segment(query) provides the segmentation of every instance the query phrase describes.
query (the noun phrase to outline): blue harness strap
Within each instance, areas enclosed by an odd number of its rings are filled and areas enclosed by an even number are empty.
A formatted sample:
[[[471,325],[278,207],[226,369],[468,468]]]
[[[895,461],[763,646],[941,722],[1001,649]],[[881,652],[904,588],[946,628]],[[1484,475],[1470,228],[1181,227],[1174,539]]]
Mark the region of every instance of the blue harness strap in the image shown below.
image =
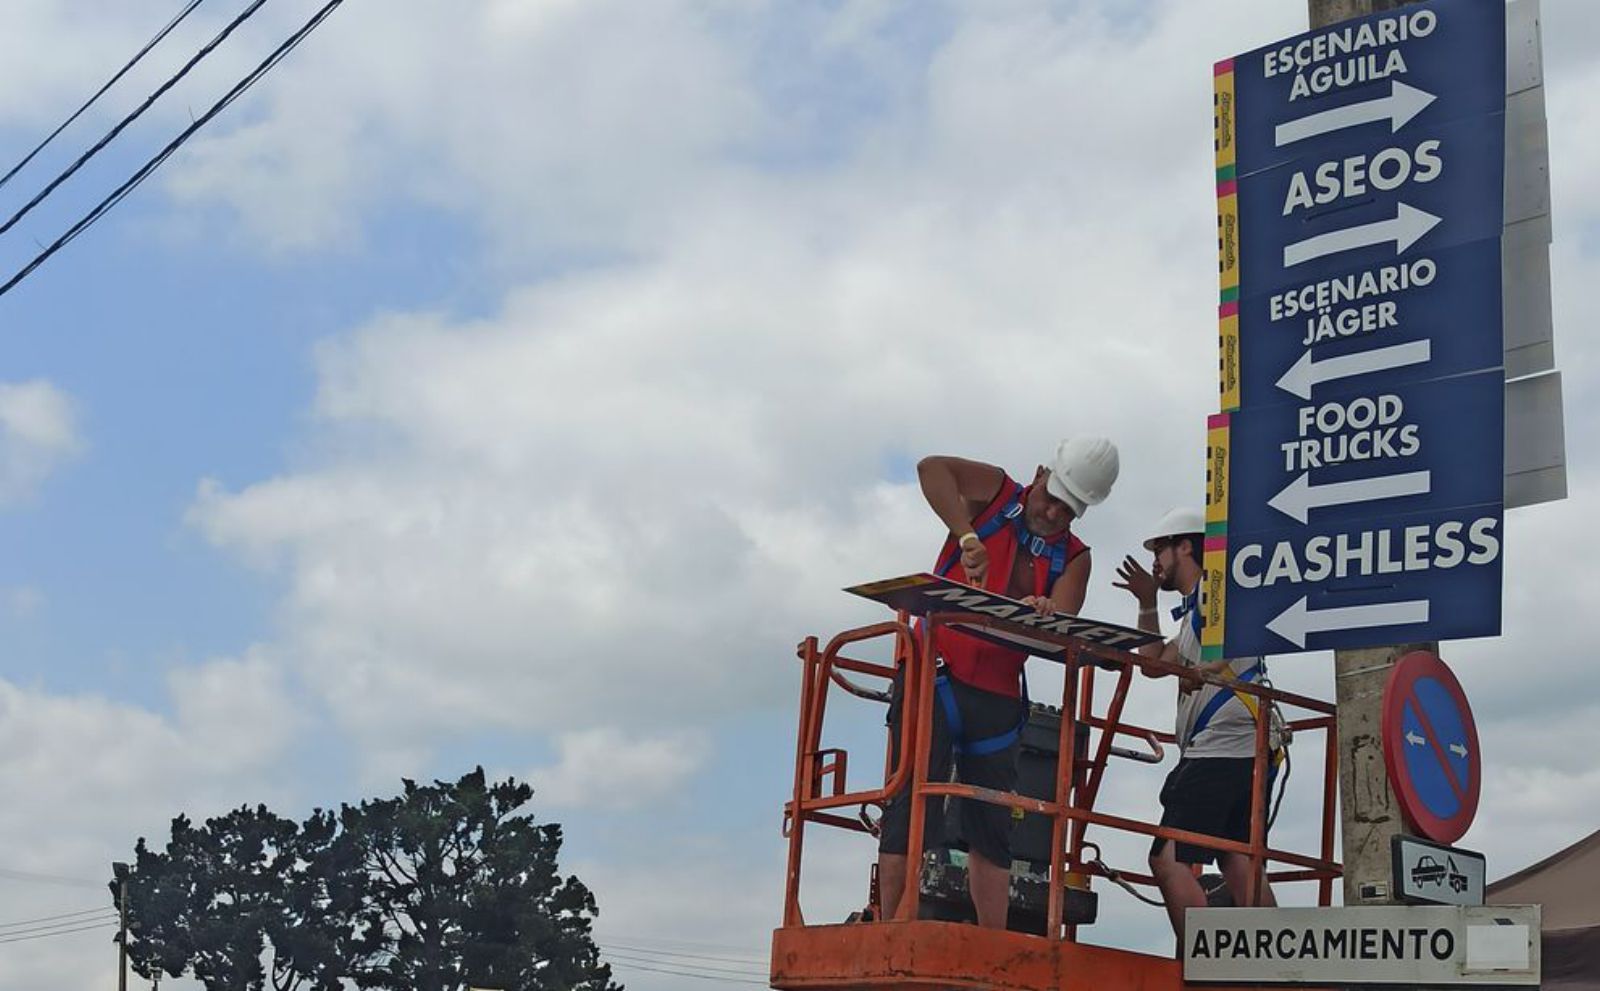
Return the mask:
[[[1037,558],[1049,557],[1048,574],[1045,586],[1047,590],[1065,571],[1067,564],[1068,540],[1048,540],[1033,533],[1027,529],[1023,516],[1024,508],[1022,497],[1026,489],[1019,483],[1015,483],[1004,501],[973,530],[981,542],[986,540],[1008,525],[1014,528],[1018,546]],[[951,573],[962,557],[960,546],[956,543],[938,563],[934,573],[942,577]]]
[[[1186,616],[1193,632],[1198,640],[1201,636],[1203,625],[1203,618],[1199,605],[1199,588],[1185,596],[1179,606],[1172,608],[1171,613],[1173,621],[1182,622]]]
[[[1024,703],[1023,716],[1016,726],[1000,734],[977,740],[967,740],[959,708],[949,675],[940,673],[935,680],[936,695],[944,712],[954,741],[953,748],[956,753],[984,756],[1005,750],[1018,741],[1028,722],[1029,714],[1027,704],[1028,695],[1025,672],[1022,676],[1022,699]]]

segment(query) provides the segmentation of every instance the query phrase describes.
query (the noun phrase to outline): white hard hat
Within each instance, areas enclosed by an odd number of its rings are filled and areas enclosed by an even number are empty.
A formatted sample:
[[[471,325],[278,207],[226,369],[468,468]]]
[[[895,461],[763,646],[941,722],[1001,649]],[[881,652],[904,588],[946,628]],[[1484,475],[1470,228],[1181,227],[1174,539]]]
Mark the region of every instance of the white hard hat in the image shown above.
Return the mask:
[[[1107,497],[1118,476],[1120,467],[1117,447],[1105,437],[1089,435],[1069,438],[1060,444],[1046,482],[1048,493],[1069,505],[1077,517],[1082,517],[1088,506],[1099,504]]]
[[[1185,507],[1177,507],[1166,512],[1154,528],[1150,536],[1142,543],[1146,550],[1154,550],[1154,544],[1163,539],[1190,534],[1204,534],[1206,527],[1205,517],[1202,511]]]

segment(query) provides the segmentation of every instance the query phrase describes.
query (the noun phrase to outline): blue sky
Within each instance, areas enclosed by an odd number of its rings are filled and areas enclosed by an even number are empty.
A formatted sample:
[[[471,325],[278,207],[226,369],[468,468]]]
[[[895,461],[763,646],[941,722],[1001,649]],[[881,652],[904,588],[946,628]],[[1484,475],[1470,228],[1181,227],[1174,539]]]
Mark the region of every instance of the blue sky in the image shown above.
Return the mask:
[[[1296,4],[1081,3],[447,3],[351,1],[294,57],[97,226],[0,302],[0,387],[32,384],[65,404],[51,441],[0,431],[0,455],[33,459],[26,480],[0,479],[0,786],[52,815],[0,814],[0,867],[90,879],[172,818],[262,800],[285,812],[392,793],[401,777],[453,777],[477,764],[534,781],[536,815],[567,824],[568,863],[597,891],[603,941],[717,945],[760,956],[780,905],[779,810],[793,757],[794,642],[878,616],[837,588],[927,566],[940,536],[908,472],[922,453],[962,453],[1026,473],[1070,431],[1116,437],[1125,467],[1116,496],[1081,524],[1098,560],[1086,612],[1128,619],[1110,567],[1167,506],[1197,494],[1210,383],[1193,372],[1215,360],[1209,64],[1303,27]],[[1594,499],[1590,344],[1600,193],[1596,14],[1579,0],[1548,0],[1546,7],[1558,356],[1566,378],[1572,499],[1509,521],[1506,636],[1454,654],[1497,759],[1477,844],[1495,874],[1537,860],[1600,822],[1600,780],[1580,757],[1535,746],[1533,727],[1592,738],[1596,707],[1562,688],[1582,676],[1586,646],[1570,620],[1600,590],[1583,562],[1559,553]],[[35,0],[0,42],[0,159],[19,153],[142,42],[177,5]],[[0,262],[13,267],[137,163],[314,6],[278,0],[224,54],[0,245]],[[79,988],[111,974],[97,934],[0,945],[0,987]],[[13,205],[213,30],[228,11],[209,5],[159,56],[0,197]],[[828,840],[812,886],[820,918],[860,901],[867,847]],[[96,891],[47,885],[0,888],[0,907],[16,920],[98,904]],[[1164,922],[1109,895],[1101,937],[1119,945],[1161,945]],[[881,714],[861,706],[839,728],[865,773]],[[1160,777],[1138,769],[1110,794],[1126,813],[1148,813]],[[1327,657],[1277,663],[1280,683],[1326,695]],[[1170,718],[1170,689],[1150,684],[1133,703],[1156,726]],[[634,988],[689,988],[693,980],[618,970]],[[1504,658],[1550,657],[1546,678],[1515,677]]]

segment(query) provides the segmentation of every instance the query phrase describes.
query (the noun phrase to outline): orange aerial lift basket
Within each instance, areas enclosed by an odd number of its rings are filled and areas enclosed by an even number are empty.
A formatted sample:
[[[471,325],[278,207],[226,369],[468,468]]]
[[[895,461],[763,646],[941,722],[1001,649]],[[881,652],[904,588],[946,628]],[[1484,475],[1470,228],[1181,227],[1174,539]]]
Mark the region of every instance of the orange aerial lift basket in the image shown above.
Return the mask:
[[[782,923],[772,937],[771,986],[790,989],[1080,991],[1115,989],[1174,991],[1184,986],[1179,960],[1084,942],[1069,903],[1098,877],[1153,889],[1154,877],[1132,871],[1112,871],[1100,862],[1090,830],[1125,831],[1244,854],[1272,881],[1316,884],[1318,904],[1328,906],[1340,866],[1332,860],[1336,780],[1335,707],[1329,703],[1252,683],[1227,682],[1233,690],[1257,696],[1257,752],[1250,842],[1240,843],[1095,811],[1095,804],[1112,756],[1131,756],[1118,738],[1137,740],[1157,752],[1172,736],[1123,722],[1123,710],[1136,667],[1153,676],[1194,676],[1184,668],[1063,634],[975,613],[932,613],[915,629],[904,611],[895,620],[842,632],[823,648],[814,636],[799,644],[802,673],[793,793],[783,810],[788,852]],[[924,803],[949,796],[1010,806],[1014,812],[1049,817],[1050,851],[1042,935],[924,918],[923,871],[909,870],[896,919],[808,923],[802,910],[802,864],[808,828],[818,826],[868,833],[874,828],[865,810],[882,805],[905,785],[912,789],[908,864],[924,864]],[[933,630],[951,624],[1025,638],[1038,646],[1030,652],[1065,665],[1054,794],[1046,799],[927,779],[934,696]],[[1324,747],[1320,849],[1314,856],[1268,847],[1266,776],[1269,700],[1293,715],[1287,725],[1299,734],[1321,731]],[[851,792],[846,779],[848,753],[824,745],[823,727],[830,693],[836,689],[884,702],[889,692],[863,686],[858,679],[904,683],[898,763],[886,746],[882,778],[871,787]],[[880,655],[886,639],[892,660],[887,664],[849,655],[874,641]],[[1103,711],[1096,703],[1097,678],[1115,681]],[[1167,932],[1165,914],[1152,911],[1151,922]]]

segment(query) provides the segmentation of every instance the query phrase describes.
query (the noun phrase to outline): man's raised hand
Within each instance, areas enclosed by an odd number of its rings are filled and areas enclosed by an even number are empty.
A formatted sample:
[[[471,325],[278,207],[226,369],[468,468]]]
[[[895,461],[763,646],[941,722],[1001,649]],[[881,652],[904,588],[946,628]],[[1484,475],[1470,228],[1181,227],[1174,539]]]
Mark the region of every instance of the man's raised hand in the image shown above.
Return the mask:
[[[1154,577],[1137,561],[1131,556],[1126,556],[1117,569],[1118,577],[1122,580],[1113,582],[1114,587],[1126,590],[1136,598],[1142,608],[1154,608],[1157,596],[1157,587]]]

